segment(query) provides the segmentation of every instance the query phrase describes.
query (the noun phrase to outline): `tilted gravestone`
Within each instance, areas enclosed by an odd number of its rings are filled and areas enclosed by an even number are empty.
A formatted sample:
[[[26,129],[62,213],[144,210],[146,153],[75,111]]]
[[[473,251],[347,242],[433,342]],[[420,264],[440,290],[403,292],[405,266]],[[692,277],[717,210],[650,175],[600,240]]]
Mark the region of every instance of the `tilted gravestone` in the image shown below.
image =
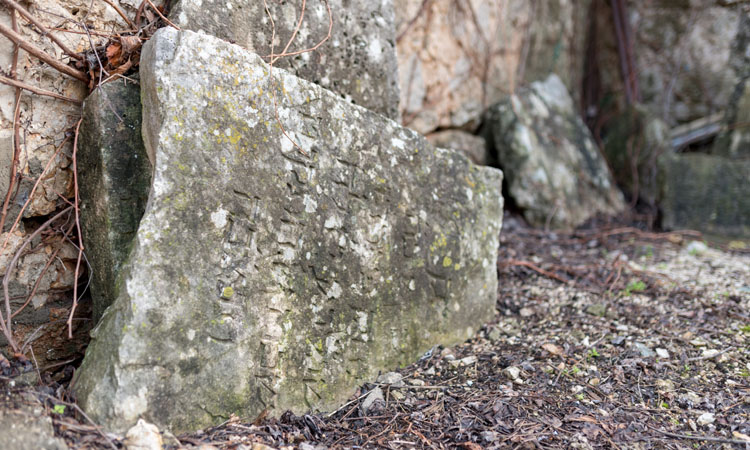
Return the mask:
[[[145,145],[155,159],[152,192],[128,260],[120,273],[118,296],[99,324],[74,383],[77,399],[94,420],[120,432],[141,418],[179,432],[222,422],[232,414],[252,418],[267,409],[273,412],[332,408],[352,393],[356,385],[383,370],[413,361],[436,343],[448,345],[466,339],[493,315],[497,289],[496,254],[502,217],[501,171],[475,166],[458,153],[434,148],[416,133],[283,70],[271,69],[256,56],[237,46],[203,34],[163,28],[144,46],[141,69]]]
[[[271,54],[271,43],[274,36],[273,54],[282,53],[288,42],[293,39],[287,51],[291,56],[280,58],[274,65],[288,70],[301,78],[314,82],[358,104],[395,120],[399,119],[399,100],[398,69],[395,46],[395,19],[392,0],[310,0],[306,2],[296,1],[258,0],[179,0],[172,9],[170,17],[182,30],[203,31],[241,46],[264,57]],[[314,48],[328,36],[329,30],[331,34],[329,39],[313,52],[294,53]]]

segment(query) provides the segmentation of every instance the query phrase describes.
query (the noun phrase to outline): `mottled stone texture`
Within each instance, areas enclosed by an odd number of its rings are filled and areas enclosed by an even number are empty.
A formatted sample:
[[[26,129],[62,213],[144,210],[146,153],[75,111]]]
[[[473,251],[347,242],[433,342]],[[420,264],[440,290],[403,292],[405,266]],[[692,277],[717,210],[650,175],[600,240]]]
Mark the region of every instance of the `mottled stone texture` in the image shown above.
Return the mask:
[[[141,136],[141,113],[140,90],[137,85],[114,82],[101,86],[88,97],[84,105],[83,121],[81,125],[78,158],[81,207],[81,223],[88,259],[93,271],[91,288],[95,319],[99,318],[117,295],[116,277],[129,252],[131,244],[147,202],[151,178],[151,168]]]
[[[611,118],[607,123],[604,130],[603,149],[617,183],[631,198],[638,197],[640,201],[654,207],[657,203],[660,192],[659,181],[659,158],[672,152],[668,127],[665,123],[641,105],[635,105],[628,108],[619,115]]]
[[[428,141],[433,145],[437,147],[446,148],[460,151],[474,163],[481,165],[489,165],[490,159],[487,148],[487,142],[483,137],[474,135],[460,130],[443,130],[431,134],[427,136]]]
[[[729,104],[725,113],[724,124],[724,129],[718,137],[712,150],[712,154],[733,158],[745,159],[750,160],[750,127],[747,126],[750,124],[750,75],[736,86],[735,92]],[[748,25],[750,28],[750,20]]]
[[[301,78],[314,82],[358,104],[396,120],[399,116],[398,70],[395,47],[393,0],[329,0],[333,23],[331,38],[315,51],[279,59],[274,65],[288,70]],[[246,48],[262,56],[270,55],[273,27],[263,1],[255,0],[179,0],[169,16],[183,29],[195,31],[201,30]],[[329,15],[323,0],[311,0],[306,3],[303,22],[288,51],[293,52],[311,48],[323,40],[329,31]],[[267,0],[267,4],[275,26],[274,53],[280,54],[292,36],[300,17],[302,1]]]
[[[662,225],[668,229],[697,229],[710,234],[727,236],[750,237],[750,184],[747,177],[750,172],[750,160],[736,160],[718,156],[695,153],[686,154],[673,155],[660,161],[663,173],[663,191],[660,207],[662,214]]]
[[[347,103],[334,94],[281,70],[272,70],[255,55],[211,36],[163,28],[144,46],[141,67],[145,143],[156,159],[152,193],[131,254],[119,277],[120,294],[102,318],[74,384],[79,401],[95,421],[120,432],[141,418],[178,432],[223,422],[231,413],[253,418],[266,408],[274,412],[330,408],[347,398],[358,384],[385,369],[408,363],[436,344],[452,344],[467,338],[493,316],[497,285],[496,254],[502,214],[501,171],[476,167],[457,152],[433,148],[420,136],[371,111]],[[274,118],[274,91],[281,126]],[[300,145],[304,155],[284,133]]]
[[[487,132],[496,152],[499,163],[506,175],[508,193],[528,221],[537,226],[548,224],[559,227],[573,227],[582,223],[597,213],[614,214],[625,208],[622,195],[615,185],[605,161],[599,152],[587,128],[578,115],[572,100],[560,79],[552,74],[543,82],[532,83],[530,87],[519,89],[516,94],[490,108],[486,121]]]

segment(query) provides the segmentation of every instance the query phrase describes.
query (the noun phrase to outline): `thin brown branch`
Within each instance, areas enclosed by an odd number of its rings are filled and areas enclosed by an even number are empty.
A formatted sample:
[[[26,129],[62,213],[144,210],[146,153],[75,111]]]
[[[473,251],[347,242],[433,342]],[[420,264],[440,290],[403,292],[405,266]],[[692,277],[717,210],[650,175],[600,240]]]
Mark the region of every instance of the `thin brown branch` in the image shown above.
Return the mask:
[[[82,104],[82,101],[74,98],[68,97],[49,91],[30,85],[26,83],[8,78],[4,76],[0,75],[0,83],[6,84],[12,86],[26,90],[39,95],[46,96],[69,102],[76,104]]]
[[[81,262],[84,249],[79,213],[80,209],[79,204],[79,195],[77,167],[77,148],[80,126],[82,122],[83,118],[81,118],[76,125],[74,139],[72,155],[72,165],[74,184],[74,203],[75,221],[78,238],[78,253],[74,277],[74,282],[73,303],[67,323],[68,325],[68,337],[72,340],[72,323],[78,303],[78,280]]]
[[[278,115],[278,107],[276,99],[276,81],[273,75],[273,64],[275,60],[272,58],[269,64],[269,77],[271,81],[271,87],[273,102],[275,119],[280,129],[284,135],[303,155],[307,156],[307,154],[295,140],[288,135]],[[272,29],[272,34],[270,47],[271,53],[271,57],[274,53],[274,44],[276,33],[275,22],[268,6],[267,0],[263,0],[265,9],[271,23]]]
[[[50,33],[50,30],[40,22],[27,10],[21,5],[14,0],[2,0],[11,8],[17,11],[31,23],[39,29],[40,33],[48,37],[63,50],[66,55],[78,60],[83,60],[82,56],[72,50],[54,35]]]
[[[20,105],[22,88],[16,87],[15,94],[15,105],[13,117],[13,127],[12,142],[13,156],[9,172],[8,190],[7,190],[0,215],[0,232],[4,230],[9,206],[16,182],[17,174],[18,160],[20,153]],[[14,43],[10,74],[11,79],[17,79],[17,68],[19,56],[19,46]],[[16,12],[11,10],[11,25],[13,30],[17,31],[17,23]]]
[[[47,163],[36,181],[30,192],[26,201],[18,213],[14,222],[0,248],[0,255],[4,252],[11,234],[16,228],[23,215],[23,213],[30,203],[36,191],[44,176],[54,160],[57,156],[64,145],[68,140],[67,136],[58,147],[53,155]]]
[[[62,400],[58,398],[42,392],[35,392],[35,394],[41,395],[46,397],[56,403],[60,403],[68,406],[74,409],[91,424],[96,431],[101,435],[114,450],[117,450],[118,447],[114,444],[113,440],[107,434],[103,432],[101,427],[98,425],[75,403],[67,402]]]
[[[528,261],[514,260],[510,260],[498,263],[502,266],[517,266],[526,267],[543,275],[547,277],[552,278],[559,281],[563,283],[568,283],[569,281],[553,273],[543,269]]]
[[[297,24],[291,36],[283,50],[281,54],[285,54],[296,37],[300,29],[304,19],[306,7],[306,0],[302,0],[301,10],[299,19]],[[271,65],[280,58],[278,56],[271,61]]]
[[[117,4],[110,0],[104,0],[107,4],[111,6],[132,29],[137,30],[138,28],[135,24],[125,13]]]
[[[315,45],[311,47],[297,51],[286,53],[274,54],[272,47],[271,54],[266,56],[268,58],[273,58],[272,61],[276,60],[280,57],[284,57],[293,56],[301,54],[315,51],[331,38],[332,34],[333,22],[333,18],[331,8],[328,0],[324,0],[326,5],[329,22],[329,26],[327,34],[324,38]],[[269,15],[270,17],[270,11],[266,8]]]
[[[27,297],[23,305],[20,306],[16,311],[11,314],[11,319],[15,317],[23,311],[25,307],[27,307],[33,298],[43,278],[52,262],[53,262],[59,253],[62,247],[58,247],[52,254],[48,259],[44,267],[40,273],[30,293]],[[72,227],[68,227],[70,228],[64,233],[63,239],[65,239],[72,230]]]
[[[10,275],[18,260],[22,254],[24,249],[43,231],[59,218],[73,209],[72,207],[67,207],[49,219],[30,235],[25,240],[21,246],[16,252],[13,258],[8,265],[2,283],[5,300],[5,316],[7,319],[3,318],[2,312],[0,315],[0,322],[7,320],[2,326],[2,330],[6,338],[14,351],[18,352],[18,347],[12,335],[12,329],[9,287]]]
[[[148,4],[159,16],[161,18],[170,26],[174,28],[179,31],[181,27],[179,27],[173,23],[161,13],[161,11],[150,1],[152,0],[145,0]]]
[[[737,445],[746,445],[750,444],[750,441],[730,439],[726,438],[719,437],[705,436],[695,436],[682,434],[672,433],[664,431],[651,427],[653,430],[658,432],[666,436],[677,439],[691,440],[709,442],[725,443]]]
[[[0,22],[0,34],[2,34],[25,50],[30,54],[51,66],[60,72],[77,79],[86,83],[88,82],[88,78],[86,74],[62,63],[39,48],[29,42],[21,35]]]

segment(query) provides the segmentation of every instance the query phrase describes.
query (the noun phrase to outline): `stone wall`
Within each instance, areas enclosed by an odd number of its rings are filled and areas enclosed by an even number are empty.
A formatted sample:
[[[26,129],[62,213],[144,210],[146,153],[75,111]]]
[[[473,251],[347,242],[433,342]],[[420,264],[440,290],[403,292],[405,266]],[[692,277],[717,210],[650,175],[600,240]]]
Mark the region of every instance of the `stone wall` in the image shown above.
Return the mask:
[[[3,232],[9,231],[24,203],[31,197],[22,219],[10,236],[3,234],[0,238],[8,243],[2,252],[3,261],[7,262],[22,243],[46,217],[64,205],[64,199],[73,196],[72,158],[73,128],[80,118],[80,104],[51,98],[22,91],[18,107],[20,127],[18,171],[21,175],[20,188],[11,203]],[[32,253],[20,259],[16,271],[11,273],[10,292],[14,309],[23,304],[39,280],[32,302],[16,319],[18,332],[30,331],[54,319],[67,316],[64,312],[69,307],[74,278],[77,251],[71,243],[58,235],[35,247]],[[106,2],[81,0],[42,0],[23,4],[41,23],[60,30],[50,32],[75,52],[83,52],[104,39],[96,33],[127,28],[123,19]],[[62,74],[21,49],[19,53],[17,70],[19,81],[81,102],[89,89],[84,83]],[[16,108],[16,89],[0,83],[0,187],[3,200],[7,191],[14,149],[13,120]],[[67,63],[68,59],[50,39],[43,37],[24,19],[17,14],[19,33],[28,41],[57,59]],[[0,65],[5,75],[9,74],[13,58],[13,43],[0,34]],[[9,10],[3,5],[0,9],[0,23],[10,28],[12,22]],[[136,0],[122,0],[120,5],[131,17],[135,15]],[[44,271],[47,260],[56,252],[58,257]],[[42,179],[32,197],[30,191],[41,174]],[[83,22],[91,33],[91,42],[83,31]],[[0,271],[5,272],[6,264],[0,262]],[[37,355],[45,353],[37,346]]]

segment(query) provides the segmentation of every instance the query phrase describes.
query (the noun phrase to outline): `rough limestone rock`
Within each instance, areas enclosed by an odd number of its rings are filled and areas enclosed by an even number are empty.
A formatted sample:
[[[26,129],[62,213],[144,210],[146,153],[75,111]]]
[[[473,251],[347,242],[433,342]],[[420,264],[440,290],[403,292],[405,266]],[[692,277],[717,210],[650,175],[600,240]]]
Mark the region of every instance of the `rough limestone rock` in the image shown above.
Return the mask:
[[[659,162],[663,173],[663,192],[660,204],[662,215],[662,226],[668,229],[697,229],[710,234],[726,236],[750,237],[750,184],[747,179],[750,172],[750,160],[739,160],[718,156],[695,153],[685,153],[664,158]]]
[[[561,80],[553,74],[543,82],[536,82],[490,108],[487,119],[487,129],[496,151],[500,166],[506,174],[508,193],[530,223],[541,227],[547,223],[559,227],[575,227],[597,213],[614,214],[624,208],[622,195],[616,187],[605,161],[599,153],[589,131],[576,112],[573,102]]]
[[[93,266],[92,290],[94,317],[98,319],[117,295],[116,276],[129,252],[131,244],[147,202],[151,179],[151,168],[141,136],[141,106],[139,85],[114,82],[99,87],[85,101],[78,156],[81,204],[81,224],[89,262]]]
[[[551,71],[560,74],[568,88],[576,91],[581,82],[586,36],[586,21],[590,0],[548,0],[536,2],[525,0],[471,0],[449,1],[399,0],[396,4],[397,53],[398,57],[403,123],[425,135],[439,128],[461,128],[472,132],[476,129],[487,106],[496,103],[523,83],[546,78]]]
[[[288,70],[302,78],[316,83],[360,105],[398,121],[399,115],[398,70],[395,47],[394,13],[392,0],[329,0],[333,23],[330,39],[317,50],[279,59],[274,65]],[[244,47],[264,57],[271,54],[271,42],[275,26],[274,54],[281,54],[297,27],[302,10],[300,1],[288,1],[226,0],[178,0],[169,17],[183,29],[205,32]],[[294,52],[314,47],[327,36],[330,23],[328,10],[322,0],[306,2],[302,24],[287,52]],[[272,23],[265,8],[266,4],[273,18]]]
[[[100,322],[74,384],[78,400],[97,423],[122,432],[141,418],[177,433],[227,420],[231,412],[251,419],[266,409],[276,412],[331,408],[351,394],[357,384],[381,371],[412,361],[436,343],[449,344],[464,340],[493,315],[497,281],[495,263],[502,214],[501,171],[477,167],[456,152],[431,147],[424,138],[371,111],[347,103],[333,93],[281,70],[270,71],[258,56],[213,37],[163,27],[144,46],[141,67],[145,143],[156,159],[152,192],[128,261],[119,274],[120,293]]]
[[[445,130],[433,133],[427,136],[428,141],[434,146],[456,150],[461,152],[475,164],[484,165],[488,165],[490,161],[486,140],[481,136],[473,135],[464,131],[458,130]]]

